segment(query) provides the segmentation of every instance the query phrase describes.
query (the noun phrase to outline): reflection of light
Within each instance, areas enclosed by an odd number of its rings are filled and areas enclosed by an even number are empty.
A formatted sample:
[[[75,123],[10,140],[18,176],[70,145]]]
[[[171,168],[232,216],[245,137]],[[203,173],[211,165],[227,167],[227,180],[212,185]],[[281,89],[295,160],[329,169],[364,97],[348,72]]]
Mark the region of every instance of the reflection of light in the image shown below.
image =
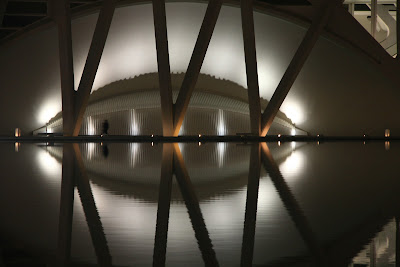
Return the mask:
[[[46,172],[46,174],[53,176],[58,175],[60,174],[61,168],[61,164],[57,162],[58,161],[54,158],[47,152],[43,150],[39,149],[38,151],[37,160],[38,160],[38,164],[42,170]]]
[[[284,177],[286,177],[285,175],[295,174],[299,174],[300,171],[302,171],[304,164],[304,155],[300,152],[298,151],[294,151],[279,167]]]
[[[129,157],[130,166],[133,167],[135,166],[137,162],[136,163],[138,156],[139,148],[139,144],[137,143],[129,143],[129,148],[128,153],[129,151],[128,159]],[[152,145],[153,147],[153,143],[152,141]]]
[[[44,124],[50,120],[51,118],[55,116],[60,109],[59,103],[56,101],[46,102],[43,106],[41,106],[38,116],[38,121],[40,124]]]
[[[292,149],[294,150],[296,147],[296,142],[292,141],[291,144]]]
[[[96,144],[94,143],[88,143],[86,144],[87,148],[87,159],[91,160],[92,159],[93,159],[96,153]]]
[[[385,148],[386,150],[390,150],[390,142],[389,141],[385,141]]]
[[[20,144],[19,142],[15,142],[15,152],[19,152]]]
[[[225,155],[227,144],[223,142],[219,142],[218,144],[217,142],[217,159],[219,168],[223,167],[224,163]]]

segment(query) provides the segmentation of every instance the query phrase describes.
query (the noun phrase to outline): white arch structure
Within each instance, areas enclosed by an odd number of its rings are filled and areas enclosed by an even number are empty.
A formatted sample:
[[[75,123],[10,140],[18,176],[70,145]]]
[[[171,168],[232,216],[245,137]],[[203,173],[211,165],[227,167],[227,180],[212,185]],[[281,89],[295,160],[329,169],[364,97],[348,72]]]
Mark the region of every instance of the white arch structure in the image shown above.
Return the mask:
[[[201,3],[177,2],[165,4],[163,0],[154,0],[153,5],[136,1],[105,0],[98,16],[96,11],[86,13],[72,20],[66,1],[53,1],[53,17],[58,26],[59,60],[57,56],[57,30],[53,28],[51,23],[3,47],[0,51],[1,90],[9,95],[0,111],[5,113],[13,108],[16,112],[12,119],[5,119],[0,134],[20,126],[25,131],[40,127],[61,109],[57,68],[61,66],[60,79],[61,83],[64,135],[77,135],[91,91],[117,80],[157,71],[159,76],[164,136],[177,135],[200,72],[232,81],[248,88],[251,128],[252,134],[265,135],[279,108],[298,126],[309,132],[335,135],[378,134],[391,127],[393,135],[400,130],[400,120],[396,114],[400,109],[397,104],[400,94],[397,87],[399,83],[398,64],[357,22],[341,5],[341,1],[315,1],[309,6],[275,6],[256,2],[253,10],[252,1],[228,2],[223,5],[222,0],[211,0],[208,5]],[[186,72],[177,101],[173,105],[171,94],[170,72]],[[263,113],[260,107],[260,96],[271,101]],[[36,119],[27,121],[26,114],[33,114]]]

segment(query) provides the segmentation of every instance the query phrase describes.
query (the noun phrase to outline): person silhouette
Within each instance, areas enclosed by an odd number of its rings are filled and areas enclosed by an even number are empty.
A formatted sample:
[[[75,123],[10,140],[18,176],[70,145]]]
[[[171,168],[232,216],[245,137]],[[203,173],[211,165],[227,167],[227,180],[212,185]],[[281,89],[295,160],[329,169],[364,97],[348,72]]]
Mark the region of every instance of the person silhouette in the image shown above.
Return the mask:
[[[103,127],[102,131],[102,135],[108,135],[108,133],[109,125],[108,120],[106,120],[103,122],[102,129]]]

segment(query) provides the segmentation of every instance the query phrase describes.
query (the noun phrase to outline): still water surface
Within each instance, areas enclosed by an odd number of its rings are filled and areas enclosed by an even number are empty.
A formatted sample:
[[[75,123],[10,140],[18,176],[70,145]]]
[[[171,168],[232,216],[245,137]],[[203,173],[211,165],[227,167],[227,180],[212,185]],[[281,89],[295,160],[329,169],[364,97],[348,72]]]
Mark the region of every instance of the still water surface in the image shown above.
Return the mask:
[[[171,266],[202,266],[206,265],[233,266],[357,266],[395,266],[396,254],[396,228],[395,217],[400,214],[399,143],[336,142],[330,143],[235,144],[231,143],[183,144],[118,143],[101,145],[97,143],[40,145],[36,144],[0,144],[0,162],[3,173],[0,183],[1,241],[4,265],[20,261],[28,267],[38,263],[50,266],[150,266],[156,264]],[[13,257],[16,251],[24,256]]]

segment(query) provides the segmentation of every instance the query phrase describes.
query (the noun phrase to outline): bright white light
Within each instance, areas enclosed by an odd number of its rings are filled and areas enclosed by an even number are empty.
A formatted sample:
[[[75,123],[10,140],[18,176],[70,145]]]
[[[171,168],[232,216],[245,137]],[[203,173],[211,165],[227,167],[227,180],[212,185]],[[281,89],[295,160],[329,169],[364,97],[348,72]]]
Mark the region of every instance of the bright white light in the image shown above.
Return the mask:
[[[219,136],[223,136],[226,135],[226,126],[223,116],[223,111],[220,109],[218,112],[218,116],[217,129],[217,133]]]
[[[300,173],[303,169],[305,161],[304,156],[301,152],[297,151],[294,151],[279,167],[284,177],[291,177],[292,175],[296,175]]]
[[[296,131],[295,128],[292,128],[291,133],[292,136],[296,135]]]
[[[88,116],[88,121],[87,125],[88,129],[87,134],[90,135],[94,135],[95,131],[95,123],[94,119],[90,116],[89,118]]]
[[[136,118],[136,113],[134,109],[131,110],[130,119],[130,123],[131,127],[130,128],[130,135],[139,135],[139,125]]]
[[[224,142],[220,142],[218,143],[217,144],[217,160],[219,168],[223,167],[225,160],[225,156],[227,144]]]
[[[40,109],[37,118],[39,123],[43,125],[46,123],[58,113],[61,109],[58,102],[56,101],[48,101],[43,104]]]
[[[292,141],[291,144],[292,149],[294,150],[296,147],[296,142]]]
[[[47,175],[52,176],[55,178],[59,178],[58,175],[61,175],[61,164],[53,157],[46,151],[41,149],[36,150],[38,151],[37,157],[38,165]]]
[[[135,167],[135,166],[137,162],[139,150],[139,144],[137,143],[129,143],[129,148],[128,152],[129,152],[128,158],[129,158],[130,165],[132,168]],[[153,147],[153,143],[152,141],[152,145]]]
[[[305,118],[303,109],[298,104],[294,103],[290,103],[284,102],[282,105],[281,110],[292,122],[296,124],[301,124],[303,121],[304,123]]]

